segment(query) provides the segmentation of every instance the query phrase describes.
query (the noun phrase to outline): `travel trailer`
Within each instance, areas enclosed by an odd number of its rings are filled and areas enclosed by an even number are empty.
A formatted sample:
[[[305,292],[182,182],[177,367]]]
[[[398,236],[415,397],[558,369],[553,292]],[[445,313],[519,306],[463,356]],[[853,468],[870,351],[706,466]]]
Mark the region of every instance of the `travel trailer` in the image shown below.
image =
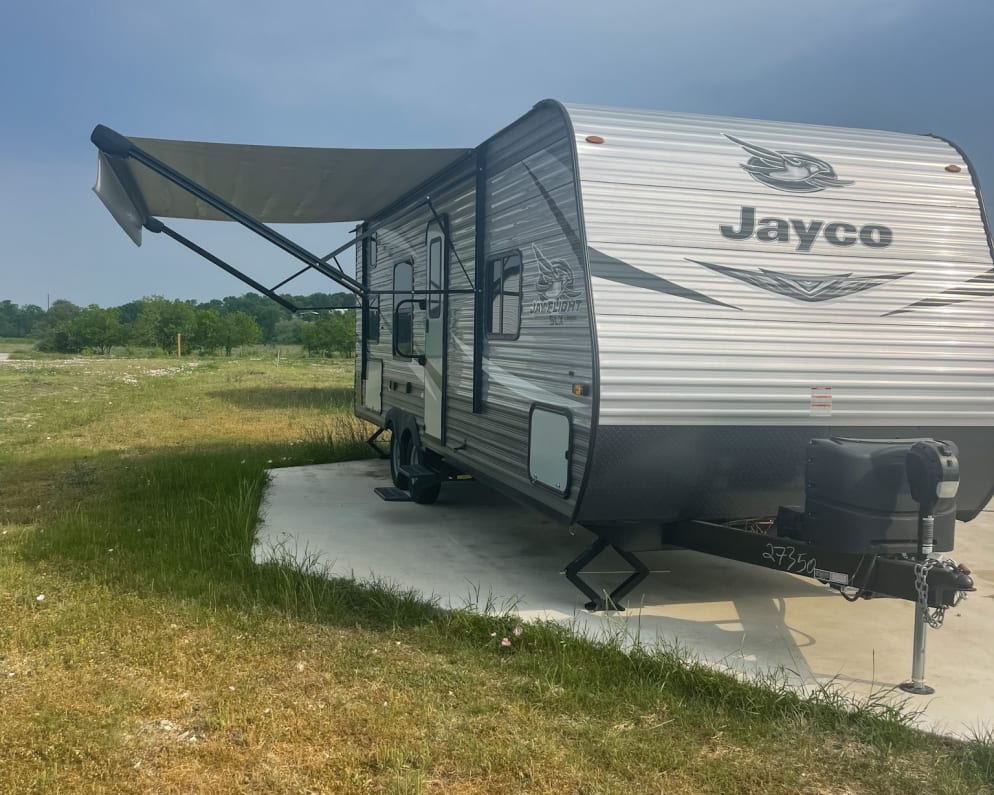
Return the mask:
[[[939,137],[672,113],[543,103],[473,149],[356,150],[265,147],[127,138],[99,125],[91,136],[100,153],[96,193],[137,244],[144,229],[167,234],[291,309],[277,290],[258,283],[162,223],[162,218],[228,219],[244,224],[304,264],[301,271],[321,272],[358,297],[355,414],[389,433],[392,484],[418,502],[434,502],[445,481],[467,474],[597,536],[589,552],[567,567],[567,575],[599,606],[611,606],[645,575],[636,551],[675,544],[815,577],[851,595],[889,594],[939,608],[973,585],[964,571],[927,555],[952,549],[954,520],[971,521],[987,504],[994,488],[994,258],[976,177],[962,151]],[[323,257],[311,254],[265,224],[357,222],[351,242]],[[598,595],[578,576],[582,566],[609,544],[626,555],[636,572],[612,594]],[[355,245],[355,273],[345,272],[337,258]]]

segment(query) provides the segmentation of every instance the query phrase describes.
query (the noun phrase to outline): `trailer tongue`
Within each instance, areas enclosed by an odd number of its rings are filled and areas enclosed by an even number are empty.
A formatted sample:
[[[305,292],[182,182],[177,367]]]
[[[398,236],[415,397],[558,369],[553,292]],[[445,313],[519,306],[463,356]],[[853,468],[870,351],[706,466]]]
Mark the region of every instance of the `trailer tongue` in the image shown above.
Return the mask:
[[[930,694],[935,691],[925,683],[925,627],[941,628],[945,612],[975,588],[968,568],[950,559],[941,559],[934,553],[952,550],[960,470],[955,443],[933,440],[862,440],[834,438],[812,440],[809,447],[804,510],[782,506],[776,516],[731,523],[692,520],[667,524],[658,535],[647,539],[643,531],[598,527],[598,538],[563,571],[568,579],[589,598],[588,610],[620,610],[620,601],[647,577],[650,569],[634,553],[670,545],[816,579],[839,592],[848,602],[887,596],[916,602],[911,681],[900,685],[907,693]],[[609,546],[633,567],[633,573],[610,593],[598,594],[579,573]]]

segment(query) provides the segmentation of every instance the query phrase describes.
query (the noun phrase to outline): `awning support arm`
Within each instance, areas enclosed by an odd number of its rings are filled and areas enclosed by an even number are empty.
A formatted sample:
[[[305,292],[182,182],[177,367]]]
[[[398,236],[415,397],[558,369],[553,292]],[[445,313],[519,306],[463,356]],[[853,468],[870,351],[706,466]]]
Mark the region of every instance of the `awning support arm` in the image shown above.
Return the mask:
[[[326,263],[330,260],[335,259],[337,265],[337,256],[354,246],[358,246],[361,242],[375,233],[376,229],[370,229],[361,235],[357,235],[352,239],[341,245],[337,248],[323,257],[321,257],[321,261]]]
[[[296,305],[279,295],[274,290],[266,287],[240,271],[166,225],[155,217],[146,219],[144,226],[149,232],[156,233],[161,232],[228,273],[234,276],[243,282],[290,311],[295,313],[301,311]]]
[[[275,291],[306,272],[311,269],[310,266],[305,266],[280,282],[272,287],[271,290]]]
[[[362,296],[363,290],[361,283],[343,272],[338,272],[328,267],[325,261],[246,213],[140,148],[130,140],[104,125],[97,125],[91,136],[91,140],[98,149],[108,155],[133,159],[173,184],[189,193],[229,218],[241,224],[295,258],[318,271],[355,295]]]

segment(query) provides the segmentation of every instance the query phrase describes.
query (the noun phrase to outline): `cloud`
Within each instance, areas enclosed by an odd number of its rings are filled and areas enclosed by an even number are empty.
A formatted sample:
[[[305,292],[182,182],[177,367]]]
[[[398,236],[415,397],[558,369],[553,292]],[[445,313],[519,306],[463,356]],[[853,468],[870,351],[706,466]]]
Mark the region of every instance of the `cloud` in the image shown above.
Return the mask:
[[[962,144],[994,191],[994,158],[988,144],[994,113],[988,77],[994,70],[994,54],[987,40],[994,23],[994,5],[966,0],[834,0],[830,3],[796,0],[625,0],[506,0],[499,2],[455,0],[349,3],[178,0],[167,5],[118,0],[96,0],[51,12],[44,4],[15,4],[5,12],[5,45],[0,52],[0,167],[4,174],[5,257],[0,262],[0,298],[37,301],[42,285],[58,285],[75,301],[122,302],[145,292],[203,297],[241,290],[241,286],[166,241],[153,239],[140,251],[131,246],[91,195],[95,153],[86,138],[95,122],[107,123],[126,134],[258,143],[341,146],[474,146],[548,96],[578,102],[943,133]],[[282,274],[281,263],[264,243],[230,237],[230,227],[205,224],[192,234],[262,273]],[[294,229],[294,233],[330,250],[341,239],[335,231]]]

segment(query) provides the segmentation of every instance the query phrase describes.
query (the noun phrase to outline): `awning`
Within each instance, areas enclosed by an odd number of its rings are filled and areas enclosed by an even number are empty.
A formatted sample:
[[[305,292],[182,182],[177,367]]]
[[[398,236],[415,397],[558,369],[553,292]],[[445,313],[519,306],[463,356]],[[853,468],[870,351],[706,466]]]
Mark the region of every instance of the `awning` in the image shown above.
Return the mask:
[[[141,245],[143,228],[154,233],[163,233],[289,309],[298,309],[275,291],[312,268],[358,296],[366,294],[359,280],[344,272],[336,255],[376,233],[374,228],[358,232],[349,243],[320,258],[269,226],[273,223],[327,223],[365,220],[472,151],[468,149],[349,149],[274,147],[136,138],[128,138],[100,124],[91,133],[91,140],[98,148],[98,172],[94,191],[136,245]],[[234,220],[306,265],[273,287],[266,287],[163,223],[160,218]],[[423,200],[435,215],[429,195]]]
[[[141,138],[127,138],[129,142],[262,223],[317,223],[361,221],[368,218],[467,153],[469,149],[362,149],[279,147]],[[231,220],[227,216],[132,158],[115,157],[100,151],[96,192],[127,231],[135,222],[123,223],[121,199],[128,197],[137,215],[208,220]],[[141,197],[132,196],[136,188]]]

